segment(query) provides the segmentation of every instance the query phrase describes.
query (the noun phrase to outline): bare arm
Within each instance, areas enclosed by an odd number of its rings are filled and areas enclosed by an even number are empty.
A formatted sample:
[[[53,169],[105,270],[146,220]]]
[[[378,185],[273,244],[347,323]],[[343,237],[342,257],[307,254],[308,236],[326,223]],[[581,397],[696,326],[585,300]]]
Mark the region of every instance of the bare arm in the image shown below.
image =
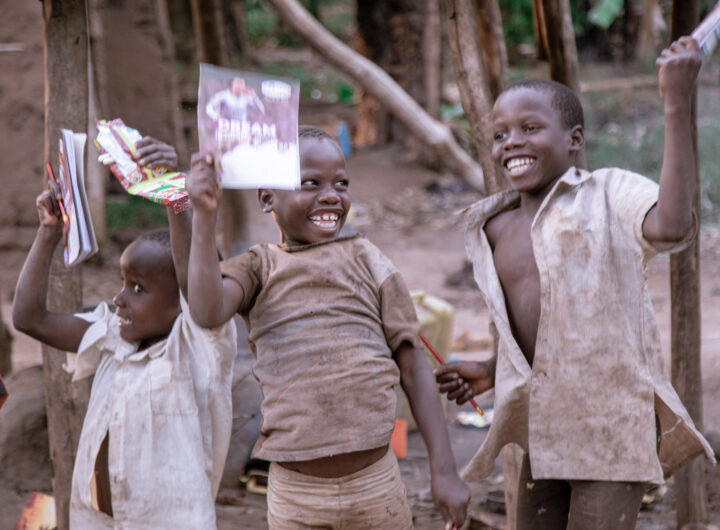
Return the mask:
[[[73,352],[77,351],[83,336],[90,325],[87,321],[70,314],[47,311],[46,302],[48,287],[48,278],[54,250],[61,238],[62,223],[58,204],[51,190],[46,190],[36,200],[40,221],[40,225],[34,241],[20,274],[16,288],[13,306],[13,321],[16,329],[42,342],[60,350]],[[55,194],[60,194],[56,189]]]
[[[444,415],[431,372],[423,351],[405,342],[395,353],[395,358],[400,370],[402,387],[406,394],[414,416],[427,447],[430,459],[431,477],[431,487],[433,498],[446,520],[459,527],[464,523],[470,494],[468,487],[460,480],[451,448]]]
[[[207,328],[213,328],[222,325],[236,313],[242,300],[242,289],[236,281],[222,278],[215,241],[215,229],[217,212],[221,191],[212,164],[212,156],[205,154],[194,154],[192,158],[191,169],[187,182],[187,188],[194,207],[188,276],[188,302],[193,319],[200,325]]]
[[[181,291],[186,300],[188,299],[188,270],[191,239],[192,218],[189,209],[179,213],[175,213],[169,206],[167,212],[171,241],[172,254],[177,281]]]
[[[693,199],[696,191],[696,159],[693,147],[691,100],[702,58],[695,39],[683,37],[664,50],[656,62],[660,90],[663,97],[665,123],[664,154],[661,172],[658,202],[648,213],[643,224],[643,234],[646,239],[654,242],[682,240],[690,229],[692,222]]]

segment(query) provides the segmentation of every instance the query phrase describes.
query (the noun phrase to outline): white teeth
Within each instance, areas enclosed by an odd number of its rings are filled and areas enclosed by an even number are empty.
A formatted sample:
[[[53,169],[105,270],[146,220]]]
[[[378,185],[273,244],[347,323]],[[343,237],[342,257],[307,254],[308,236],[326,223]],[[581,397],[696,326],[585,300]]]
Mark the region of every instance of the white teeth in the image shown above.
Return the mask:
[[[315,225],[325,229],[331,229],[335,227],[339,218],[339,215],[335,213],[325,213],[310,217],[310,219]]]
[[[519,157],[508,160],[505,164],[510,174],[513,175],[519,174],[526,170],[526,169],[534,164],[535,159],[528,157]]]

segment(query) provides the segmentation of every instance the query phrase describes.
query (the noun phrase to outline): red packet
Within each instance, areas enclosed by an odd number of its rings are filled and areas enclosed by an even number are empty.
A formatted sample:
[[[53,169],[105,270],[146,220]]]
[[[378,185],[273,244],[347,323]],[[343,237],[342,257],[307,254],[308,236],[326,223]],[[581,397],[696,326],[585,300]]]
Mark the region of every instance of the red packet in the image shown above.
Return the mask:
[[[151,168],[139,165],[132,157],[136,150],[136,142],[142,138],[138,131],[125,125],[119,118],[111,121],[101,120],[97,122],[98,134],[95,143],[99,150],[110,155],[114,160],[109,168],[122,185],[130,194],[139,196],[151,201],[170,207],[177,213],[189,208],[191,204],[185,185],[186,174],[179,172],[167,172],[163,169]]]

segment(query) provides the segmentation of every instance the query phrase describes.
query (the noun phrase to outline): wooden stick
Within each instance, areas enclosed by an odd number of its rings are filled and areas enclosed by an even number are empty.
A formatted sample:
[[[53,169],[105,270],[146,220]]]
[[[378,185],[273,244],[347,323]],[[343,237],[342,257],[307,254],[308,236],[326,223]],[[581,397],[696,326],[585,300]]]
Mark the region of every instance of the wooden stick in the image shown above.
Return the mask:
[[[419,335],[421,340],[433,355],[435,358],[441,365],[445,363],[441,357],[421,332]],[[476,403],[471,397],[469,400],[468,400],[478,413],[480,416],[484,415],[483,411]]]

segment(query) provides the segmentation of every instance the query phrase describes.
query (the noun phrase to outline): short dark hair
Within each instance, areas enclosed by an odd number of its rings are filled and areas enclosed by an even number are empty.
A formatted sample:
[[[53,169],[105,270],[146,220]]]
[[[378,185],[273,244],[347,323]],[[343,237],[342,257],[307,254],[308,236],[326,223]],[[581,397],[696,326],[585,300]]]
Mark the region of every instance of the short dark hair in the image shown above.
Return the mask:
[[[582,105],[576,93],[565,85],[555,81],[536,78],[531,78],[514,82],[506,87],[501,94],[517,89],[527,88],[528,89],[547,92],[551,95],[551,105],[560,112],[563,125],[568,129],[579,125],[584,127],[584,115]]]
[[[324,130],[320,128],[315,126],[305,125],[301,125],[298,129],[298,138],[306,138],[323,139],[327,139],[336,143],[337,143],[334,137]]]
[[[176,276],[173,257],[170,233],[168,229],[158,229],[144,233],[137,238],[134,242],[147,241],[159,244],[166,252],[165,256],[167,260],[164,266],[167,269],[175,276]]]

